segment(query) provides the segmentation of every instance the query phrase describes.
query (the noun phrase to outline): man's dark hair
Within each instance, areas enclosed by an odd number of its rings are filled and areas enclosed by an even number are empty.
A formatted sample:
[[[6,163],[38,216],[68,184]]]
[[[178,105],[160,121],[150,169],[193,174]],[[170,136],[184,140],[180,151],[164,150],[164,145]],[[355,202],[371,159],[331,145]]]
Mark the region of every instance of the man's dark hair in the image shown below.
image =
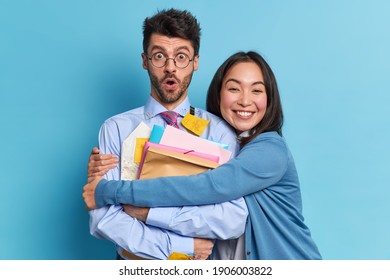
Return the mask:
[[[199,24],[197,20],[191,13],[186,10],[182,10],[172,9],[158,11],[156,14],[151,17],[144,20],[143,31],[143,47],[144,53],[146,53],[150,42],[151,35],[155,33],[172,38],[175,37],[181,38],[186,40],[190,40],[194,49],[194,55],[198,55],[200,46],[200,37],[201,29]]]
[[[232,55],[219,67],[214,76],[209,87],[207,96],[206,105],[208,111],[222,118],[220,104],[221,96],[220,96],[223,80],[228,71],[235,65],[242,62],[253,62],[257,64],[261,70],[263,75],[267,97],[267,107],[266,112],[262,120],[254,127],[251,130],[248,137],[240,138],[242,147],[259,134],[264,132],[275,131],[282,136],[283,116],[282,106],[276,79],[272,70],[268,64],[261,55],[256,52],[251,51],[249,52],[239,52]]]

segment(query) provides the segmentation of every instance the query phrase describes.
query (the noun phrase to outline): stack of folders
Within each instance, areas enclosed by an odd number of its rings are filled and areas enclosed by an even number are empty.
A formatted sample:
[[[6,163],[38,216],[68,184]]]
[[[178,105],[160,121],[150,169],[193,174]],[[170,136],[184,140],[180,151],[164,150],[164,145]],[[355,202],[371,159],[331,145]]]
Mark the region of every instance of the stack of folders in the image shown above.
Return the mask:
[[[180,176],[197,174],[207,170],[215,168],[229,159],[232,153],[227,150],[226,145],[209,141],[176,128],[169,126],[165,128],[158,126],[154,126],[149,139],[144,145],[138,172],[137,178],[141,179],[148,178],[153,178],[163,176]]]

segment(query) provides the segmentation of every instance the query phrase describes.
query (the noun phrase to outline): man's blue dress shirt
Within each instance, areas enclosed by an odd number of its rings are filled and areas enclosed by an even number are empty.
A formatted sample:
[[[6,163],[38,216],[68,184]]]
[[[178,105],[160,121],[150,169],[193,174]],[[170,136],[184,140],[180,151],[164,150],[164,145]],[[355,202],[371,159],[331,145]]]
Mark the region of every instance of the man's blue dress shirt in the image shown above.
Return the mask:
[[[114,242],[117,246],[117,252],[121,255],[123,249],[144,258],[155,259],[166,259],[173,251],[193,255],[193,237],[200,237],[212,239],[229,239],[236,238],[243,234],[248,213],[244,198],[239,198],[229,202],[201,206],[179,207],[166,207],[150,209],[146,223],[141,222],[131,217],[125,213],[120,205],[113,205],[90,211],[90,231],[93,236]],[[109,118],[101,127],[99,137],[99,146],[101,154],[114,154],[120,159],[122,143],[142,121],[152,129],[153,125],[166,126],[165,121],[158,114],[167,110],[150,96],[146,105]],[[221,119],[201,109],[195,109],[195,115],[211,121],[201,136],[203,138],[228,145],[234,156],[238,149],[235,132]],[[190,109],[190,104],[187,98],[174,110],[183,117]],[[120,167],[116,166],[103,177],[108,180],[120,180]],[[226,246],[222,244],[224,251],[229,244],[226,240]],[[226,252],[222,255],[230,254]],[[216,241],[222,243],[225,241]]]

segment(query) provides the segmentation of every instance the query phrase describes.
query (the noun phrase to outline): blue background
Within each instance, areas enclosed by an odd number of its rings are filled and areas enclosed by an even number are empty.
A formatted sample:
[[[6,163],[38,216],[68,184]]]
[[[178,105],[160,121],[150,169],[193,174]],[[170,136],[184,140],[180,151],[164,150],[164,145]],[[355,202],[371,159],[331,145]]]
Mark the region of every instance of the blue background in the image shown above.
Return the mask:
[[[81,195],[86,178],[87,161],[92,146],[96,146],[99,127],[106,118],[143,104],[149,93],[148,75],[141,67],[142,37],[142,21],[159,9],[174,7],[191,11],[199,20],[203,29],[200,56],[200,68],[195,74],[190,89],[190,99],[194,105],[204,108],[207,87],[216,69],[228,56],[237,51],[258,50],[267,60],[278,78],[286,119],[284,133],[295,158],[301,181],[305,219],[325,259],[390,259],[390,194],[389,181],[390,151],[389,84],[390,46],[390,2],[385,0],[275,1],[160,1],[106,1],[88,0],[46,1],[0,0],[0,123],[1,127],[0,200],[0,259],[114,259],[113,245],[107,241],[97,240],[89,235],[88,218]]]

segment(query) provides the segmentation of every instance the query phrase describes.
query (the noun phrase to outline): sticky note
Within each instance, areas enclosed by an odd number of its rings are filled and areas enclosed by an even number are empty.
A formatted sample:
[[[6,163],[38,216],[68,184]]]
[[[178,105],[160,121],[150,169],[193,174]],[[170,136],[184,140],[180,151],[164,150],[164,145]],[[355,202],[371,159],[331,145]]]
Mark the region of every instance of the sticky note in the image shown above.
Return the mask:
[[[145,144],[149,139],[150,138],[136,138],[135,150],[134,155],[134,163],[140,163],[142,158],[143,149]]]
[[[193,258],[189,255],[182,253],[177,252],[173,252],[168,258],[168,260],[189,260]]]
[[[149,141],[153,143],[159,143],[164,132],[164,127],[156,125],[154,125],[150,136],[150,140]]]
[[[203,119],[190,114],[188,112],[182,120],[181,124],[187,129],[192,132],[196,135],[200,136],[203,132],[204,130],[207,126],[210,121],[208,120]]]

